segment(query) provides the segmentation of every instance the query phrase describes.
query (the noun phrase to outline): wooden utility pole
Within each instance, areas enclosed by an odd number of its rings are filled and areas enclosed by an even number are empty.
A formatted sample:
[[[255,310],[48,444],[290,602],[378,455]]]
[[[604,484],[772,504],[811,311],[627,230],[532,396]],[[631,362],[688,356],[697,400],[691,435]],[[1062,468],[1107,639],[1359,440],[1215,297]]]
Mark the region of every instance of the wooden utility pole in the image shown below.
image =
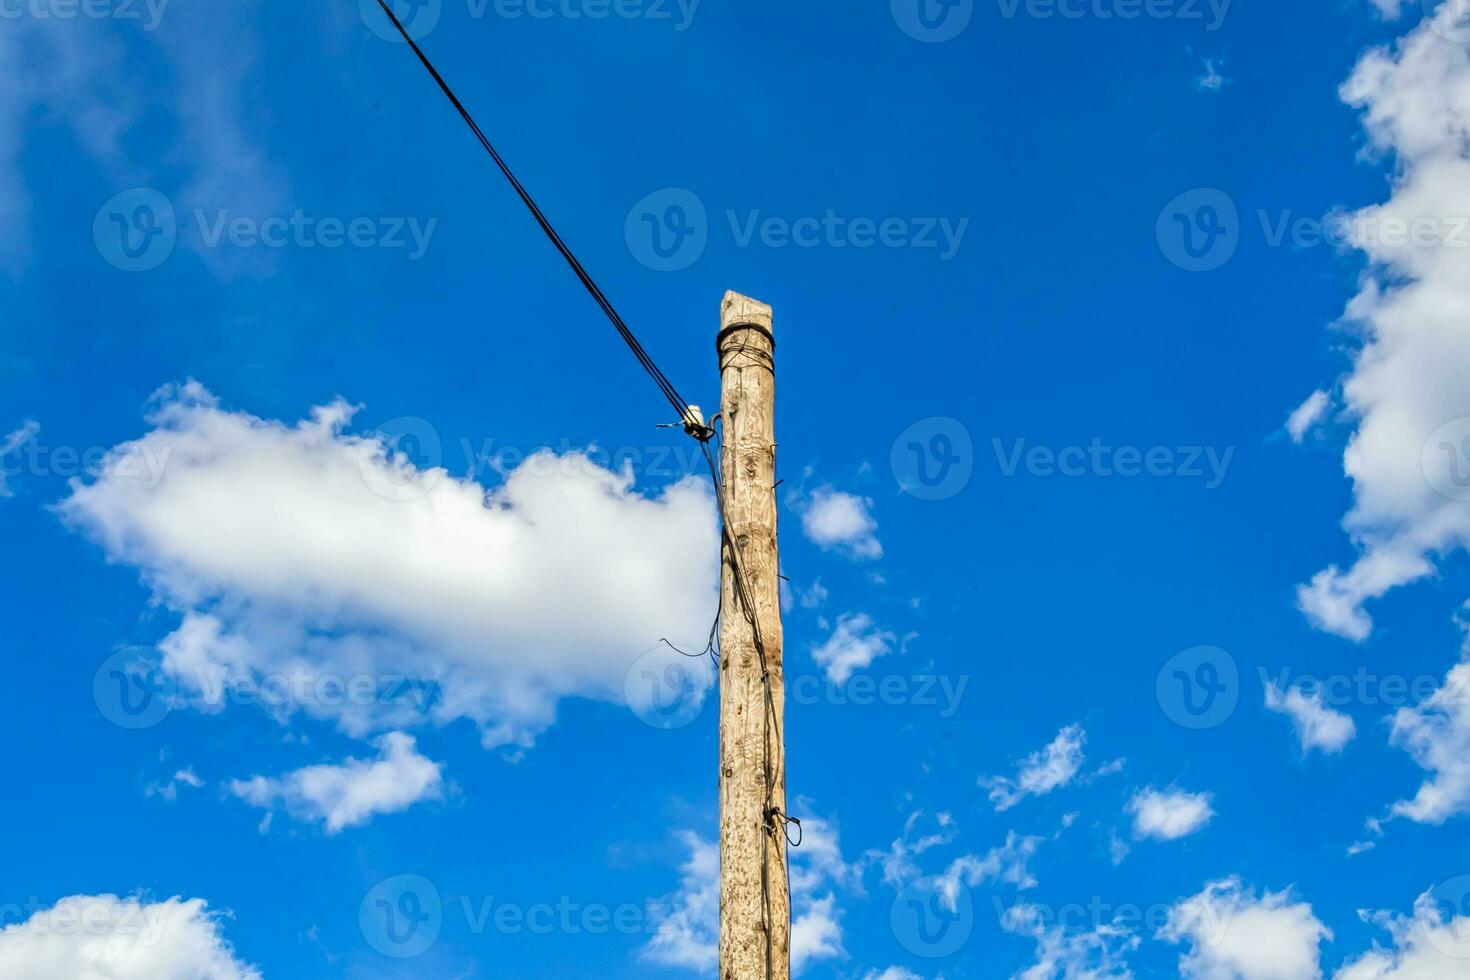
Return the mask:
[[[783,727],[784,701],[775,478],[773,319],[771,307],[731,291],[724,296],[717,345],[722,382],[721,411],[724,444],[720,466],[724,498],[725,534],[722,546],[720,657],[720,980],[789,980],[790,895],[786,863],[786,796]]]

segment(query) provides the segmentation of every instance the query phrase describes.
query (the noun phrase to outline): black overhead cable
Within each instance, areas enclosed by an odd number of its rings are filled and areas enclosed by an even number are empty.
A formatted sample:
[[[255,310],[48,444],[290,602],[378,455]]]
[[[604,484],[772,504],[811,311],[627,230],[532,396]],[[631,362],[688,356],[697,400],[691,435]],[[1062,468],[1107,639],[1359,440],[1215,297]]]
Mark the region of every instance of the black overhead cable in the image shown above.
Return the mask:
[[[557,232],[467,110],[392,10],[388,0],[377,0],[380,7],[504,175],[543,230],[676,411],[687,432],[699,440],[711,473],[722,530],[722,549],[732,567],[735,596],[745,619],[750,627],[761,667],[765,720],[764,733],[765,806],[763,815],[764,831],[769,835],[783,834],[790,846],[798,846],[801,839],[791,843],[787,826],[801,823],[774,806],[773,733],[779,738],[780,722],[775,710],[767,652],[744,570],[724,512],[724,490],[718,467],[708,445],[716,431],[695,416],[687,402],[649,356],[608,299]],[[775,976],[768,849],[762,845],[761,878],[767,977]],[[784,860],[782,870],[789,896],[790,865]],[[705,653],[713,647],[713,632]]]
[[[509,182],[549,239],[605,314],[641,364],[674,408],[678,419],[687,423],[693,421],[688,402],[680,396],[670,380],[657,366],[608,299],[554,228],[526,189],[520,182],[456,95],[394,13],[388,0],[378,0],[378,4]]]

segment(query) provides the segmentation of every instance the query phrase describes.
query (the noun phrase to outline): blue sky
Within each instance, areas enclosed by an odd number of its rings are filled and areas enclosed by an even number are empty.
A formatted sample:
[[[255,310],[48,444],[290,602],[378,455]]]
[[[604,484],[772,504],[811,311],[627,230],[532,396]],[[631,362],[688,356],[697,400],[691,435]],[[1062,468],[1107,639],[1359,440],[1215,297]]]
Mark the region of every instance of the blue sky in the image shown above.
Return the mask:
[[[1470,31],[1455,4],[1360,0],[1324,5],[1182,0],[913,0],[756,6],[714,0],[434,0],[400,12],[683,395],[715,411],[718,302],[732,288],[772,304],[776,323],[791,808],[807,832],[793,859],[798,974],[846,980],[1184,978],[1264,980],[1470,977],[1470,712],[1465,698],[1470,488]],[[294,978],[686,977],[713,971],[717,718],[707,670],[658,650],[661,636],[700,646],[716,602],[717,529],[700,457],[642,373],[372,3],[0,0],[0,293],[0,524],[10,571],[0,597],[10,678],[0,699],[9,805],[0,811],[0,978]]]

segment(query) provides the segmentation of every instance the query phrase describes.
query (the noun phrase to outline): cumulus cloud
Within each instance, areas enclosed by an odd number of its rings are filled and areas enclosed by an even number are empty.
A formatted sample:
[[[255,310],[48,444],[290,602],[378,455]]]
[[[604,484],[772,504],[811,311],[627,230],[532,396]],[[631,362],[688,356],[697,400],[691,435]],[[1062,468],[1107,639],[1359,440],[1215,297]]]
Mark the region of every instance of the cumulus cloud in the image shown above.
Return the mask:
[[[864,974],[862,980],[923,980],[919,975],[903,967],[893,966],[880,971],[870,970]]]
[[[15,430],[0,439],[0,498],[7,498],[14,495],[8,484],[8,473],[3,464],[6,457],[14,453],[32,440],[39,431],[40,427],[34,420],[28,420]]]
[[[262,980],[261,972],[236,958],[235,952],[223,935],[224,915],[210,911],[203,900],[174,897],[158,903],[112,895],[73,896],[33,913],[29,919],[0,929],[0,980]]]
[[[1446,919],[1441,906],[1427,893],[1416,901],[1412,916],[1399,916],[1387,913],[1359,912],[1363,920],[1384,929],[1390,934],[1392,945],[1386,948],[1375,942],[1373,950],[1345,964],[1334,976],[1334,980],[1465,980],[1470,977],[1470,917],[1454,915]]]
[[[1290,414],[1285,424],[1285,429],[1294,443],[1300,444],[1308,432],[1318,425],[1326,415],[1330,407],[1330,397],[1326,391],[1319,389],[1311,394],[1295,409]]]
[[[1344,471],[1353,483],[1353,504],[1343,523],[1359,553],[1351,567],[1327,566],[1298,589],[1299,607],[1316,627],[1357,641],[1367,638],[1373,626],[1364,604],[1394,588],[1433,573],[1433,559],[1464,547],[1470,539],[1470,387],[1463,382],[1470,370],[1470,218],[1464,203],[1470,199],[1470,46],[1446,42],[1441,33],[1452,32],[1459,4],[1447,1],[1393,46],[1375,49],[1364,56],[1340,91],[1345,103],[1361,110],[1372,149],[1393,157],[1397,167],[1389,200],[1350,215],[1350,241],[1371,263],[1344,319],[1361,332],[1362,342],[1342,389],[1347,415],[1357,422],[1344,455]]]
[[[1304,691],[1297,686],[1293,686],[1284,691],[1273,680],[1265,685],[1265,701],[1267,709],[1290,718],[1303,753],[1317,749],[1328,755],[1340,752],[1356,736],[1356,725],[1350,716],[1326,707],[1319,692]]]
[[[720,862],[718,844],[704,839],[689,830],[677,834],[689,853],[682,867],[679,888],[666,904],[667,910],[660,917],[653,936],[641,952],[644,957],[655,963],[707,973],[716,969],[718,961],[719,874]]]
[[[1022,902],[1004,910],[1000,923],[1007,931],[1032,938],[1036,943],[1036,962],[1014,975],[1014,980],[1131,980],[1133,975],[1125,956],[1139,946],[1140,940],[1131,929],[1112,923],[1099,924],[1090,929],[1069,931],[1041,907]]]
[[[896,639],[893,633],[879,628],[866,613],[842,614],[831,634],[821,645],[813,647],[812,655],[817,664],[825,669],[827,678],[835,684],[845,684],[855,670],[869,666],[874,660],[891,652]]]
[[[1071,783],[1078,775],[1084,759],[1083,748],[1087,735],[1080,725],[1075,724],[1062,729],[1054,740],[1042,749],[1029,755],[1018,767],[1017,775],[1013,778],[997,776],[979,778],[979,785],[988,790],[989,798],[999,813],[1016,805],[1028,796],[1040,796]]]
[[[805,908],[793,918],[790,935],[791,972],[798,976],[811,963],[844,955],[842,943],[841,913],[836,907],[836,896],[830,893],[807,903]]]
[[[872,500],[834,489],[831,485],[822,485],[808,493],[793,494],[789,501],[800,517],[803,530],[808,538],[822,548],[841,552],[855,559],[872,560],[882,556],[883,548],[876,536],[878,525],[871,513]]]
[[[1176,789],[1160,790],[1149,787],[1136,793],[1127,804],[1127,811],[1133,815],[1133,832],[1136,838],[1169,841],[1188,836],[1200,830],[1214,817],[1209,793],[1190,793]]]
[[[1399,708],[1392,717],[1390,743],[1408,752],[1417,764],[1429,774],[1412,799],[1396,802],[1390,814],[1426,824],[1440,824],[1450,817],[1470,812],[1470,636],[1467,636],[1460,663],[1449,670],[1442,686],[1421,704]]]
[[[1156,937],[1174,944],[1188,944],[1189,948],[1179,959],[1179,972],[1182,980],[1315,980],[1320,977],[1320,941],[1333,935],[1314,915],[1310,905],[1295,900],[1289,892],[1267,893],[1258,898],[1234,877],[1209,883],[1202,892],[1173,906]]]
[[[842,940],[841,911],[836,902],[838,888],[861,893],[860,865],[847,863],[841,858],[840,836],[835,825],[805,809],[801,813],[803,846],[789,851],[793,918],[790,936],[790,951],[793,976],[814,963],[846,955]],[[680,888],[659,905],[665,909],[656,924],[654,934],[640,954],[651,962],[707,974],[715,970],[718,963],[719,909],[719,846],[689,830],[678,835],[690,854],[681,868]]]
[[[315,409],[309,419],[289,425],[223,409],[207,391],[193,383],[160,392],[145,436],[114,448],[92,482],[76,481],[57,509],[64,522],[98,542],[111,560],[135,566],[161,605],[182,617],[178,629],[160,644],[163,668],[197,706],[219,711],[221,685],[234,690],[274,678],[293,678],[284,711],[303,710],[334,721],[355,737],[383,732],[430,718],[439,724],[466,717],[479,725],[485,746],[528,746],[554,720],[557,701],[568,695],[623,702],[627,671],[664,636],[684,638],[704,635],[718,580],[716,515],[711,492],[692,476],[648,497],[634,490],[632,473],[607,471],[579,453],[534,453],[492,490],[437,468],[418,468],[382,436],[346,433],[354,408],[340,401]],[[392,698],[341,697],[366,677],[400,686],[404,674],[437,693],[429,705]],[[167,460],[157,480],[139,478],[158,459]]]
[[[270,808],[281,806],[300,819],[321,822],[328,834],[369,822],[375,815],[400,812],[423,800],[443,797],[442,767],[418,753],[413,737],[394,731],[375,741],[380,756],[372,761],[349,758],[339,765],[314,765],[277,777],[256,776],[247,780],[234,780],[228,785],[231,793],[255,807]]]

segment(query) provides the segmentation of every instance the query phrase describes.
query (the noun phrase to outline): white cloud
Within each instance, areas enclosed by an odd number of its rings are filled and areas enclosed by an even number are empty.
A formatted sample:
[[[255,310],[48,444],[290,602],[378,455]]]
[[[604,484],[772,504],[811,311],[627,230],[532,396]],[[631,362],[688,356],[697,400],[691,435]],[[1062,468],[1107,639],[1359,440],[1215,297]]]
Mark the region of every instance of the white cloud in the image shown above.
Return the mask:
[[[653,936],[641,954],[653,962],[703,973],[714,972],[718,962],[719,884],[719,848],[717,844],[686,830],[678,835],[688,850],[690,855],[681,868],[680,887],[668,902],[667,910],[659,919]]]
[[[793,494],[789,501],[800,517],[803,529],[809,539],[824,549],[839,551],[855,559],[873,560],[882,556],[883,548],[876,536],[878,525],[871,513],[872,500],[834,489],[831,485],[821,485],[809,493]]]
[[[150,783],[145,789],[145,795],[150,797],[157,796],[169,802],[176,802],[178,795],[179,786],[186,786],[197,789],[203,787],[204,783],[191,768],[185,768],[175,772],[170,781]]]
[[[1414,797],[1394,804],[1390,813],[1419,823],[1440,824],[1450,817],[1470,812],[1470,636],[1467,636],[1460,663],[1449,670],[1442,686],[1421,704],[1399,708],[1392,717],[1390,742],[1408,752],[1418,765],[1432,775],[1424,781]]]
[[[1373,5],[1386,20],[1394,20],[1401,16],[1404,5],[1409,0],[1371,0]]]
[[[378,437],[345,434],[353,409],[341,401],[315,410],[310,420],[290,425],[223,410],[206,390],[192,383],[161,392],[146,436],[114,448],[95,482],[76,482],[57,510],[66,522],[101,543],[110,559],[136,566],[160,603],[183,617],[180,627],[162,643],[163,665],[197,706],[219,711],[221,683],[258,685],[263,678],[294,678],[283,713],[298,709],[336,720],[350,735],[367,735],[423,721],[468,718],[479,724],[485,746],[527,745],[554,720],[557,700],[571,695],[623,702],[626,672],[665,635],[680,641],[705,635],[718,577],[716,513],[710,491],[692,476],[649,498],[634,491],[632,474],[607,472],[580,453],[536,452],[491,490],[438,469],[419,469]],[[436,691],[432,705],[314,695],[324,681],[344,683],[406,675]]]
[[[1038,883],[1027,866],[1044,839],[1036,836],[1022,836],[1011,830],[1004,844],[991,849],[983,857],[967,854],[955,859],[942,874],[936,876],[935,886],[945,906],[953,912],[957,909],[960,884],[972,889],[989,880],[1010,885],[1020,890],[1032,889]]]
[[[1023,902],[1006,909],[1000,923],[1005,930],[1035,939],[1037,947],[1035,963],[1014,975],[1014,980],[1131,980],[1133,974],[1126,960],[1126,954],[1136,949],[1141,941],[1130,929],[1111,923],[1099,924],[1088,930],[1069,931],[1063,926],[1052,921],[1052,917],[1043,909]]]
[[[18,428],[0,439],[0,463],[4,462],[5,458],[20,449],[32,440],[39,431],[39,426],[34,420],[27,420]],[[0,498],[7,498],[14,495],[8,485],[6,469],[0,465]]]
[[[1346,411],[1357,423],[1344,455],[1344,471],[1353,483],[1354,500],[1343,524],[1360,554],[1349,569],[1327,566],[1298,589],[1299,607],[1316,627],[1356,640],[1366,639],[1373,625],[1363,603],[1433,572],[1432,556],[1444,556],[1470,541],[1470,417],[1470,329],[1470,252],[1464,202],[1470,198],[1470,47],[1448,42],[1438,32],[1451,31],[1458,4],[1447,1],[1391,48],[1377,48],[1364,56],[1340,92],[1348,105],[1361,109],[1373,149],[1393,156],[1397,167],[1389,200],[1350,215],[1350,240],[1372,263],[1344,317],[1362,333],[1362,345],[1342,389]]]
[[[204,900],[173,898],[157,903],[109,895],[68,897],[48,908],[37,911],[27,920],[0,929],[0,980],[261,980],[261,973],[237,959],[222,933],[223,915],[209,911]]]
[[[1221,71],[1224,63],[1222,59],[1207,58],[1203,60],[1201,74],[1195,78],[1195,86],[1197,90],[1205,92],[1219,92],[1232,80],[1224,76]]]
[[[1290,717],[1303,753],[1316,749],[1328,754],[1339,753],[1356,736],[1356,727],[1352,717],[1324,706],[1320,692],[1305,692],[1295,685],[1284,691],[1272,680],[1265,686],[1265,698],[1267,709]]]
[[[394,731],[375,741],[380,757],[372,761],[349,758],[339,765],[312,765],[277,778],[257,776],[247,780],[234,780],[228,785],[231,793],[254,806],[271,809],[279,804],[300,819],[322,822],[328,834],[369,822],[376,815],[400,812],[423,800],[443,797],[442,767],[418,753],[413,737]]]
[[[862,980],[923,980],[919,975],[903,967],[892,966],[880,971],[870,970],[864,974]]]
[[[1172,789],[1160,791],[1150,787],[1135,793],[1127,805],[1127,811],[1133,815],[1133,832],[1136,838],[1172,841],[1193,834],[1207,824],[1214,815],[1211,795],[1207,793],[1191,793]]]
[[[934,829],[929,833],[918,832],[919,823],[927,821],[925,811],[919,810],[910,814],[905,823],[902,835],[893,841],[888,851],[869,850],[865,855],[865,859],[879,864],[884,882],[897,888],[920,876],[920,871],[914,859],[933,848],[950,842],[954,836],[953,820],[949,812],[940,812],[932,818]]]
[[[813,648],[812,655],[817,664],[824,668],[828,679],[838,685],[846,683],[855,670],[869,666],[874,660],[891,652],[896,636],[892,633],[878,628],[866,613],[848,613],[840,616],[834,630],[825,642]]]
[[[790,934],[790,950],[791,968],[793,975],[799,975],[811,963],[844,955],[842,943],[841,914],[836,908],[834,895],[830,893],[807,903],[805,909],[793,918]]]
[[[1347,963],[1334,974],[1334,980],[1467,980],[1470,975],[1470,918],[1458,915],[1446,922],[1439,905],[1427,893],[1417,901],[1412,916],[1405,917],[1382,913],[1359,913],[1365,921],[1375,924],[1391,933],[1392,947],[1384,948],[1375,942],[1373,950]]]
[[[1294,443],[1300,444],[1307,433],[1320,423],[1327,413],[1331,405],[1330,397],[1326,391],[1319,389],[1311,394],[1295,409],[1290,414],[1285,424],[1285,429]]]
[[[793,918],[790,936],[790,950],[793,976],[815,962],[847,955],[842,944],[841,911],[837,905],[835,888],[861,893],[861,866],[843,861],[838,830],[829,822],[807,811],[801,812],[802,847],[789,850]],[[656,923],[654,935],[640,954],[652,962],[707,974],[714,971],[718,962],[719,906],[719,846],[692,832],[686,831],[677,835],[689,850],[689,858],[682,867],[679,889],[661,904],[666,910]]]
[[[990,799],[999,813],[1016,805],[1029,795],[1041,796],[1069,784],[1077,777],[1083,762],[1083,746],[1087,735],[1080,725],[1075,724],[1062,729],[1054,740],[1042,749],[1029,755],[1018,768],[1017,776],[1013,779],[1006,777],[981,777],[978,784],[988,790]]]
[[[1314,915],[1310,905],[1295,901],[1289,893],[1266,893],[1258,899],[1236,877],[1209,883],[1202,892],[1171,907],[1165,925],[1158,930],[1157,937],[1175,944],[1188,943],[1191,948],[1179,958],[1179,972],[1182,980],[1314,980],[1321,977],[1319,942],[1333,935]]]

